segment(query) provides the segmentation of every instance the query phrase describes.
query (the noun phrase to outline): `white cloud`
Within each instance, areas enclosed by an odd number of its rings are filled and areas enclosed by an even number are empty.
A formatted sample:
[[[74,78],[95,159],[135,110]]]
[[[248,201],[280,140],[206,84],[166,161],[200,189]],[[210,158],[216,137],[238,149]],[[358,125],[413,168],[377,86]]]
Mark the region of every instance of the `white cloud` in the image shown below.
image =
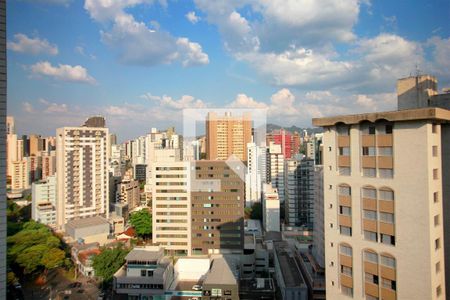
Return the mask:
[[[41,39],[37,37],[35,38],[31,38],[24,34],[19,33],[14,35],[14,41],[7,42],[7,48],[15,52],[30,54],[35,55],[41,54],[56,55],[58,54],[58,48],[55,44],[51,44],[45,39]]]
[[[63,113],[68,112],[68,105],[64,103],[60,104],[48,101],[48,100],[41,98],[37,101],[45,107],[43,111],[43,112],[48,113]]]
[[[174,37],[168,32],[161,29],[153,23],[152,27],[148,27],[144,22],[139,22],[130,14],[124,10],[127,8],[142,4],[150,3],[154,1],[136,0],[120,0],[116,1],[104,0],[86,0],[84,6],[94,20],[106,23],[112,23],[112,27],[105,25],[108,29],[101,32],[101,38],[103,42],[116,52],[120,61],[125,64],[145,66],[153,66],[161,64],[170,64],[175,62],[179,62],[185,67],[197,65],[209,64],[208,54],[204,53],[200,44],[192,42],[188,39],[183,37]]]
[[[149,93],[144,94],[140,97],[157,103],[160,107],[178,110],[190,108],[206,108],[207,104],[200,99],[196,99],[195,97],[188,95],[184,95],[179,99],[174,99],[171,97],[166,95],[160,96],[156,96]]]
[[[185,16],[189,22],[193,23],[191,24],[196,24],[200,19],[200,17],[196,15],[195,11],[191,11],[189,12],[185,15]]]
[[[41,4],[56,5],[68,6],[71,4],[72,0],[24,0],[28,2]]]
[[[28,113],[33,113],[34,111],[34,109],[31,103],[29,102],[23,102],[22,105],[23,110]]]
[[[73,82],[93,84],[96,84],[96,80],[91,76],[89,75],[87,70],[83,67],[79,65],[74,66],[61,64],[57,66],[52,66],[50,62],[46,61],[41,61],[31,66],[30,65],[31,72],[36,75],[44,75],[59,80]]]
[[[76,46],[74,49],[74,51],[78,54],[82,56],[87,57],[94,60],[96,59],[96,56],[93,54],[87,54],[86,51],[83,46]]]
[[[439,80],[443,82],[445,86],[446,85],[450,84],[450,72],[449,74],[450,66],[450,37],[446,39],[435,36],[427,40],[425,45],[432,48],[432,59],[429,65],[429,69],[431,69],[433,75],[439,76]]]

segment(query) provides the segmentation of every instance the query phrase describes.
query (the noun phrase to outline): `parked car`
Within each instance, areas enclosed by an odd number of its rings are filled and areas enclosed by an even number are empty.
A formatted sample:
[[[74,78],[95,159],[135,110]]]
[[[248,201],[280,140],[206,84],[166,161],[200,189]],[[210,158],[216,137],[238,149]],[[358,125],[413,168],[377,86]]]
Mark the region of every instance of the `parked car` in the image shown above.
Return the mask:
[[[192,290],[198,291],[202,290],[202,286],[198,285],[194,285],[192,288]]]

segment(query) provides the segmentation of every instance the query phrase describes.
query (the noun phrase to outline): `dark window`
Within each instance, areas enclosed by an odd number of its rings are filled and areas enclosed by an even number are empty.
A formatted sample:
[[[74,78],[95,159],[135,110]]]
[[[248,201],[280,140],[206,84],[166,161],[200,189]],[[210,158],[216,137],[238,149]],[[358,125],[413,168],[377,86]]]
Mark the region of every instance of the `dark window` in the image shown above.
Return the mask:
[[[386,124],[385,129],[386,134],[392,134],[393,129],[392,125],[387,125]]]
[[[141,276],[145,277],[146,275],[146,270],[141,270]]]
[[[370,135],[374,135],[375,133],[375,126],[369,126],[368,130]]]

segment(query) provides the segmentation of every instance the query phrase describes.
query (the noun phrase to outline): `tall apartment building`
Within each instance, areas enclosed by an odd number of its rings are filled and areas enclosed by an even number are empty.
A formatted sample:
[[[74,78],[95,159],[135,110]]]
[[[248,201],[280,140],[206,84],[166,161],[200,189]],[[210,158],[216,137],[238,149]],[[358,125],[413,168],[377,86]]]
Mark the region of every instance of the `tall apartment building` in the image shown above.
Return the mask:
[[[254,143],[248,143],[247,148],[248,153],[247,156],[248,160],[247,165],[247,172],[245,176],[245,203],[246,207],[251,207],[255,203],[260,203],[262,195],[262,187],[266,180],[266,171],[267,148],[265,147],[258,146]]]
[[[33,220],[52,227],[56,227],[56,175],[47,177],[45,181],[37,182],[32,184],[32,195],[31,216]]]
[[[45,180],[47,177],[52,176],[56,173],[56,151],[52,150],[54,151],[46,152],[42,152],[41,155],[41,178]]]
[[[127,204],[129,212],[140,205],[140,188],[138,180],[133,180],[129,179],[127,180],[123,179],[122,182],[117,185],[116,198],[116,203],[120,203]]]
[[[264,189],[262,205],[263,219],[263,229],[267,232],[271,231],[280,232],[280,203],[278,194],[277,190],[273,188],[270,184],[264,184]]]
[[[202,160],[195,162],[195,181],[191,186],[191,198],[192,240],[191,245],[193,254],[224,253],[241,253],[244,246],[244,198],[245,192],[244,183],[233,169],[228,166],[225,161],[212,161]]]
[[[57,164],[56,168],[57,176],[57,187],[58,199],[56,207],[57,209],[57,228],[61,230],[68,220],[88,217],[101,216],[108,217],[109,213],[109,180],[108,165],[109,161],[108,152],[108,128],[102,127],[88,127],[87,124],[104,124],[97,117],[92,121],[87,120],[85,126],[75,127],[65,127],[57,129],[56,133],[56,150]]]
[[[232,113],[227,113],[223,116],[219,116],[213,112],[207,114],[206,125],[206,152],[208,160],[227,160],[232,155],[234,155],[242,161],[247,161],[247,144],[252,142],[252,122],[250,113],[245,113],[239,117],[230,115]]]
[[[300,205],[299,182],[299,178],[300,160],[296,159],[289,159],[285,161],[284,170],[284,187],[283,185],[284,193],[284,204],[285,216],[284,223],[289,226],[299,226],[299,214]]]
[[[316,261],[321,268],[325,268],[325,248],[324,225],[324,194],[323,171],[323,165],[316,165],[314,168],[314,204],[313,237],[313,244],[312,253]]]
[[[189,188],[191,171],[189,162],[179,161],[164,161],[152,163],[152,173],[154,176],[154,181],[152,187],[152,201],[153,227],[152,237],[153,243],[158,244],[174,255],[191,255],[191,196]]]
[[[11,190],[14,191],[21,191],[27,189],[29,189],[30,185],[29,166],[28,161],[25,157],[24,159],[15,161],[12,162],[11,167]]]
[[[281,149],[281,145],[277,145],[273,143],[269,143],[269,147],[267,163],[267,171],[268,179],[267,181],[271,183],[273,188],[275,188],[278,192],[280,203],[284,205],[285,199],[284,176],[285,169],[284,171],[284,164],[285,159],[282,153]]]
[[[283,129],[275,130],[270,133],[266,134],[266,142],[268,146],[272,142],[277,145],[281,145],[281,149],[282,153],[287,160],[299,153],[300,149],[300,136],[298,132],[292,133]]]
[[[448,147],[449,135],[444,136],[443,128],[447,127],[450,120],[450,111],[439,108],[421,108],[387,112],[383,112],[313,119],[313,125],[324,127],[323,145],[324,149],[324,203],[326,286],[327,298],[339,299],[345,296],[356,299],[445,299],[445,279],[443,205],[443,182],[448,185],[448,177],[443,177],[442,167],[448,159]]]

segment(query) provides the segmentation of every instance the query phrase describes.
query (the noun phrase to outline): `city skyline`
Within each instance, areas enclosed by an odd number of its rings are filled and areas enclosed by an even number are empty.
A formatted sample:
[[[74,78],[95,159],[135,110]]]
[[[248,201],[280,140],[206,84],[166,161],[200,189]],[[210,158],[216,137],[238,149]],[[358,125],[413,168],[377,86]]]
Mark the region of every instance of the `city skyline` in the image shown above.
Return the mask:
[[[444,1],[397,3],[378,3],[367,1],[344,1],[340,5],[326,1],[316,1],[309,7],[301,1],[256,1],[216,2],[214,6],[200,0],[178,3],[171,1],[118,1],[112,6],[106,1],[41,0],[41,1],[8,1],[8,33],[8,114],[16,116],[17,132],[54,135],[57,127],[80,124],[91,114],[105,115],[111,132],[116,132],[120,140],[130,139],[146,132],[152,127],[165,128],[172,124],[181,129],[181,124],[176,124],[183,108],[242,107],[267,108],[269,122],[284,125],[311,126],[311,118],[367,111],[395,110],[395,80],[416,73],[416,65],[422,72],[435,74],[440,80],[439,86],[443,88],[450,86],[450,76],[445,71],[449,66],[450,31],[445,22],[450,5]],[[154,42],[161,46],[155,49]]]

